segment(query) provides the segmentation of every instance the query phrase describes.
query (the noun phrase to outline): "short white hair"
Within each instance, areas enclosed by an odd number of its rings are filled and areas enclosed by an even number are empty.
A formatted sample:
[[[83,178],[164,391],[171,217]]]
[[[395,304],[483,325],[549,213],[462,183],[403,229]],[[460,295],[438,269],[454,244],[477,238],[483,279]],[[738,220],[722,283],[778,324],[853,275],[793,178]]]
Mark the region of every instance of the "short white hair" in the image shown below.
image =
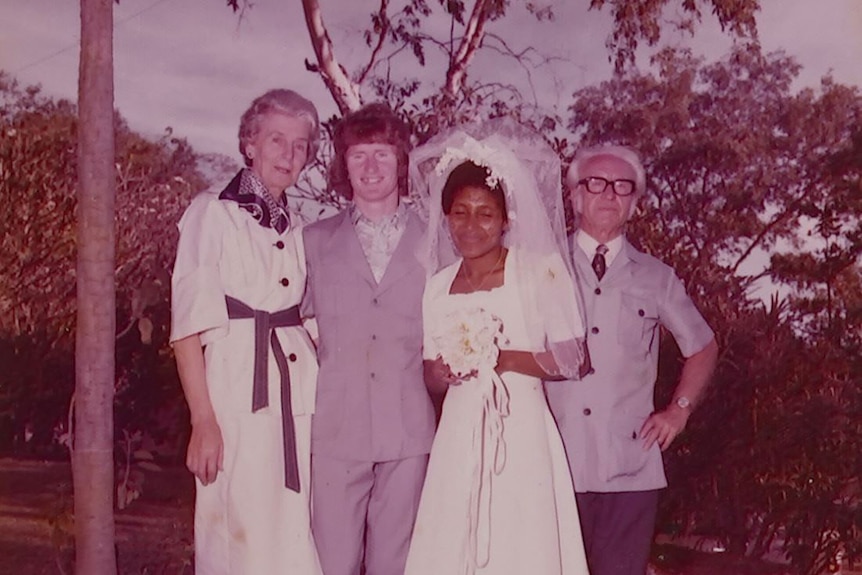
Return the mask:
[[[306,160],[306,166],[313,160],[316,153],[320,132],[320,124],[317,110],[313,103],[296,92],[288,89],[273,89],[256,98],[245,112],[241,116],[238,135],[239,145],[239,150],[247,167],[251,167],[253,163],[246,150],[248,145],[259,133],[263,116],[273,112],[278,112],[302,119],[310,125],[310,135],[309,148]]]
[[[635,173],[635,193],[639,196],[645,192],[646,186],[646,179],[645,170],[638,153],[630,147],[615,145],[603,145],[581,149],[577,152],[567,171],[566,182],[569,190],[573,190],[579,181],[583,178],[582,171],[584,166],[593,158],[604,156],[616,157],[631,166]]]

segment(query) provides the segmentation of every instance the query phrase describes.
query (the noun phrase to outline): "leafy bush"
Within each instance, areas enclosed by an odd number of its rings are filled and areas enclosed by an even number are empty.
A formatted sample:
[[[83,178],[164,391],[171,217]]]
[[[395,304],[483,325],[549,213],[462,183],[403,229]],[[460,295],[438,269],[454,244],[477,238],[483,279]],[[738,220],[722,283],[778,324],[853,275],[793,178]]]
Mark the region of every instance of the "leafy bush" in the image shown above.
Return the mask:
[[[20,88],[15,81],[0,72],[0,218],[4,222],[0,242],[0,356],[0,453],[52,457],[64,455],[63,440],[68,439],[68,416],[74,383],[76,152],[77,111],[71,102],[44,97],[37,87]],[[177,239],[176,223],[192,195],[210,185],[205,172],[218,179],[230,165],[219,158],[201,156],[168,129],[161,138],[150,139],[133,132],[119,116],[115,117],[117,188],[117,363],[115,417],[121,480],[129,438],[134,438],[138,462],[164,458],[176,463],[186,420],[184,404],[168,342],[170,272]]]

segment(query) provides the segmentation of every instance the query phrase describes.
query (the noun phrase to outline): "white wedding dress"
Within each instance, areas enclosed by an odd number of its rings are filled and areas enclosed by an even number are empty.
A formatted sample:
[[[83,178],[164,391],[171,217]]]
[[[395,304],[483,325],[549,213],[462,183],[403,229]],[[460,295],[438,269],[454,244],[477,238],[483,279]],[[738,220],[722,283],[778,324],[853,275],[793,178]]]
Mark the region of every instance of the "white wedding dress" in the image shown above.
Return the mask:
[[[448,390],[433,447],[407,563],[405,575],[584,575],[588,573],[573,486],[562,442],[548,407],[540,379],[514,373],[505,373],[498,387],[489,381],[469,380]],[[438,353],[432,337],[446,331],[447,316],[457,309],[482,308],[503,320],[503,332],[509,341],[502,348],[539,351],[544,342],[530,341],[515,282],[525,270],[517,270],[514,257],[507,259],[502,287],[463,295],[448,293],[460,265],[460,261],[436,273],[429,281],[424,298],[425,358],[434,359]]]

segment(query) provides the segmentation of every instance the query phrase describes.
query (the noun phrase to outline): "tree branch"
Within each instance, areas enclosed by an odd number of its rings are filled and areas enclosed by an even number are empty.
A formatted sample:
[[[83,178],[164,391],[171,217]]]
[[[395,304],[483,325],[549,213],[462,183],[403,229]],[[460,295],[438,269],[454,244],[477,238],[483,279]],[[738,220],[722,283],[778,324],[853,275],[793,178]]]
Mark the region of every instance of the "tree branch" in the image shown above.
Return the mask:
[[[758,235],[753,239],[751,243],[735,262],[731,269],[731,273],[735,275],[739,267],[743,262],[764,239],[767,235],[790,216],[794,211],[806,194],[803,193],[790,203],[788,207],[773,218],[767,225],[763,227]]]
[[[488,33],[487,37],[498,42],[501,47],[494,46],[489,44],[488,48],[506,56],[513,58],[523,70],[527,77],[527,82],[531,92],[534,104],[538,102],[538,98],[536,92],[531,69],[536,69],[555,60],[564,60],[560,57],[554,58],[542,55],[531,46],[519,52],[515,52],[501,36]],[[530,53],[534,53],[541,58],[540,64],[535,63],[528,57]]]
[[[476,0],[472,13],[465,27],[465,32],[462,38],[457,51],[452,57],[449,69],[447,71],[444,92],[447,96],[454,99],[460,92],[463,86],[467,68],[476,51],[481,44],[484,37],[484,28],[489,15],[488,0]]]
[[[374,66],[377,58],[385,40],[387,34],[390,28],[390,23],[387,15],[387,11],[389,0],[381,0],[378,16],[380,28],[378,32],[378,37],[377,42],[373,49],[366,66],[359,75],[357,79],[356,84],[361,86]]]
[[[314,49],[318,65],[317,70],[342,114],[359,109],[362,104],[357,85],[353,83],[335,57],[333,45],[323,20],[319,0],[301,0],[311,43]]]

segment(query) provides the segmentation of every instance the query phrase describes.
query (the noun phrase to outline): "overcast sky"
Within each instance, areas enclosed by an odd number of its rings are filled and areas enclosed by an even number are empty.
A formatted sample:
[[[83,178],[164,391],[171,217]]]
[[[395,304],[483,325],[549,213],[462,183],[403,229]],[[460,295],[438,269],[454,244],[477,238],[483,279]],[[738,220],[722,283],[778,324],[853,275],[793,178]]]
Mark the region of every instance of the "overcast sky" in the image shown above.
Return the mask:
[[[336,110],[320,79],[305,70],[304,59],[313,60],[299,0],[254,0],[254,6],[241,20],[220,0],[123,0],[115,8],[115,104],[134,129],[155,136],[169,126],[201,152],[220,152],[237,159],[236,130],[240,114],[254,97],[268,89],[282,86],[296,89],[314,101],[324,117]],[[611,71],[604,42],[610,25],[607,13],[586,13],[587,0],[557,0],[556,22],[537,24],[515,0],[506,19],[492,24],[489,31],[505,36],[515,50],[532,45],[555,60],[532,74],[539,103],[564,109],[575,89],[606,79]],[[862,86],[862,0],[763,0],[758,22],[764,50],[783,49],[804,65],[800,84],[817,85],[821,76],[831,71],[838,82]],[[79,0],[0,0],[0,67],[24,84],[41,84],[46,94],[75,99],[77,90],[79,19]],[[375,1],[362,0],[320,0],[338,55],[350,69],[365,52],[361,35]],[[708,14],[693,41],[670,35],[668,42],[690,44],[696,52],[713,59],[725,54],[731,43]],[[492,79],[523,81],[524,76],[513,67],[486,58],[477,60],[474,71]],[[432,66],[424,72],[413,66],[408,71],[436,81],[442,74]]]

